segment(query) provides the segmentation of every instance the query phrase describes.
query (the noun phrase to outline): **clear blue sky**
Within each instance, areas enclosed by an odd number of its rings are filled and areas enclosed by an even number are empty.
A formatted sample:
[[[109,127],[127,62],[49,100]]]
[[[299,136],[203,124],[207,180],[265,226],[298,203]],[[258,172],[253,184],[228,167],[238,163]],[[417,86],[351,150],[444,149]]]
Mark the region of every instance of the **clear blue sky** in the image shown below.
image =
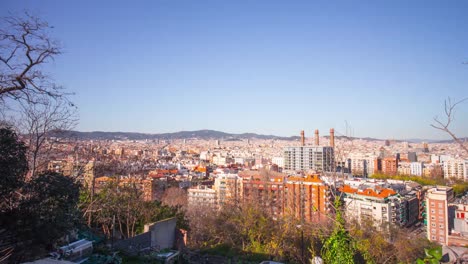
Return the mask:
[[[59,84],[76,93],[73,99],[80,109],[80,123],[76,129],[84,131],[132,131],[154,133],[184,130],[212,129],[230,132],[252,132],[281,135],[296,135],[303,128],[310,137],[316,127],[324,134],[331,126],[343,133],[345,120],[353,127],[355,136],[386,138],[448,138],[429,126],[435,115],[442,114],[443,100],[449,96],[456,99],[468,97],[468,66],[461,63],[468,60],[468,1],[218,1],[189,0],[119,1],[40,1],[4,0],[0,2],[1,17],[9,12],[18,13],[26,9],[48,21],[54,27],[53,36],[62,42],[65,53],[51,65],[50,71]],[[459,107],[453,129],[459,134],[468,135],[468,102]]]

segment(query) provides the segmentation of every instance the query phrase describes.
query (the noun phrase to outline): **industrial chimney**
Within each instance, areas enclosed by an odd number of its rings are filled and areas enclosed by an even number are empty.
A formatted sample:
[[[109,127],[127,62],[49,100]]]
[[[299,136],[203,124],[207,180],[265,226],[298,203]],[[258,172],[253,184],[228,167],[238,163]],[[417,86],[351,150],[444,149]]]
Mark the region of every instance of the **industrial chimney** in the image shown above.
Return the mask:
[[[330,130],[330,146],[334,148],[335,144],[334,143],[334,138],[335,140],[334,135],[334,130],[332,127]]]
[[[305,137],[304,130],[302,130],[301,133],[301,146],[304,146],[305,144]]]
[[[315,131],[315,145],[318,146],[319,146],[319,131],[317,128]]]

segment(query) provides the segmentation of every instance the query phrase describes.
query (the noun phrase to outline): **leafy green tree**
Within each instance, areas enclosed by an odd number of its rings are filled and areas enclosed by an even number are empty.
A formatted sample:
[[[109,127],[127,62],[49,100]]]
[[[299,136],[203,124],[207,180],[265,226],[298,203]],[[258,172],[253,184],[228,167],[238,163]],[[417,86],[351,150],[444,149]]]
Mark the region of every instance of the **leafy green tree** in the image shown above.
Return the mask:
[[[12,263],[21,262],[35,256],[35,254],[44,252],[49,249],[61,238],[75,227],[77,214],[76,208],[79,186],[71,179],[56,173],[45,173],[25,182],[25,175],[27,171],[26,149],[11,129],[0,128],[0,151],[1,191],[0,202],[2,206],[0,212],[0,262],[7,260]]]
[[[54,172],[46,172],[38,176],[25,184],[22,190],[24,197],[19,206],[17,218],[18,238],[21,241],[30,241],[31,245],[37,245],[45,247],[47,249],[51,249],[55,242],[71,231],[78,225],[79,217],[77,208],[77,204],[79,197],[79,185],[69,178]]]
[[[345,222],[341,212],[340,207],[341,203],[339,199],[336,199],[335,202],[336,213],[335,220],[335,225],[334,229],[332,233],[325,241],[322,250],[322,257],[326,263],[347,264],[354,263],[354,255],[356,251],[354,245],[353,240],[345,228]]]
[[[0,127],[0,199],[0,211],[6,210],[11,207],[10,202],[11,194],[16,190],[23,185],[26,173],[28,169],[26,155],[26,148],[24,144],[18,140],[16,133],[11,129],[4,127]]]

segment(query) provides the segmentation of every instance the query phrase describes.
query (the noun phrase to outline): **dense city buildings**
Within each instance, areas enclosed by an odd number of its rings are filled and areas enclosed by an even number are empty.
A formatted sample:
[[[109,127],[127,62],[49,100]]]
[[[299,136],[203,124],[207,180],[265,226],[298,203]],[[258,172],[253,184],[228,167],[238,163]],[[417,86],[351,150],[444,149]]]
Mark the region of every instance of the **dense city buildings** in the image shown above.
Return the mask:
[[[388,146],[382,141],[335,137],[334,129],[329,136],[321,138],[317,130],[313,138],[306,138],[304,132],[299,140],[267,139],[248,139],[210,140],[193,138],[181,139],[139,140],[55,140],[50,142],[53,156],[44,168],[81,180],[84,185],[97,193],[111,183],[117,183],[121,186],[133,186],[142,192],[141,200],[160,200],[167,188],[179,188],[187,194],[187,208],[209,208],[215,210],[238,203],[253,203],[266,209],[275,219],[288,215],[306,223],[325,221],[334,213],[334,193],[339,193],[346,219],[356,221],[361,224],[370,223],[379,228],[386,228],[392,225],[399,228],[413,227],[416,223],[427,223],[428,237],[438,243],[454,245],[465,245],[465,238],[468,233],[464,220],[468,216],[464,200],[457,201],[449,199],[441,205],[443,214],[437,214],[439,207],[432,214],[431,202],[438,201],[437,191],[412,182],[370,179],[375,172],[390,175],[410,175],[414,177],[441,178],[466,180],[467,157],[461,155],[452,144],[426,144],[429,152],[425,152],[424,145],[390,140]],[[432,239],[433,223],[436,229]],[[443,191],[443,186],[434,189]]]

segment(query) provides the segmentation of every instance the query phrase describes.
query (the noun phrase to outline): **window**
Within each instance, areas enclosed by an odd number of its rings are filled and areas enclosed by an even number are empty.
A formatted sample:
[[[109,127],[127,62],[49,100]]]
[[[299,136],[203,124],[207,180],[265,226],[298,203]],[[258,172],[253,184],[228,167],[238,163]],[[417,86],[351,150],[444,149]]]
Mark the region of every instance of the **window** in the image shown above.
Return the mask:
[[[438,203],[438,207],[440,208],[443,208],[443,203]]]
[[[431,207],[435,207],[435,203],[433,202],[430,203]]]
[[[434,223],[432,223],[431,226],[434,227],[437,225]]]
[[[443,224],[439,224],[439,228],[443,229],[444,227],[444,225]]]

